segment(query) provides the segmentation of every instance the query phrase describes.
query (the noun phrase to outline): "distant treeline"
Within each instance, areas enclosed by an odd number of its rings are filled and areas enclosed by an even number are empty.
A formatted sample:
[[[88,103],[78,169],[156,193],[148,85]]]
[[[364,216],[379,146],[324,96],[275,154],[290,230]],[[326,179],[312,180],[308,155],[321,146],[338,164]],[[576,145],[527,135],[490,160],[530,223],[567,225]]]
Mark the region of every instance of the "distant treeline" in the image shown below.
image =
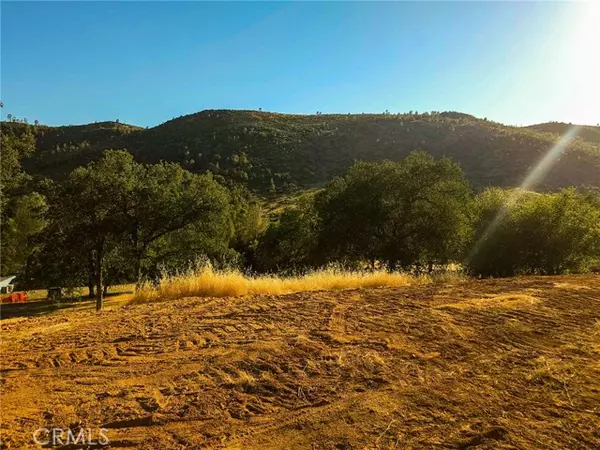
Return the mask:
[[[539,193],[491,188],[475,194],[459,165],[446,158],[435,158],[425,152],[414,152],[398,162],[355,162],[343,176],[332,179],[324,188],[303,196],[268,221],[261,203],[246,187],[227,178],[207,173],[193,173],[172,162],[149,164],[137,162],[128,151],[106,150],[101,158],[74,170],[64,179],[33,178],[22,170],[22,160],[36,151],[33,133],[2,133],[2,274],[18,274],[21,288],[88,285],[91,295],[101,296],[109,285],[158,278],[160,272],[183,270],[200,257],[209,258],[215,266],[233,266],[259,272],[299,272],[333,263],[363,268],[384,266],[390,270],[429,271],[455,263],[471,274],[485,276],[509,276],[517,274],[550,274],[586,271],[600,260],[600,196],[597,190],[567,189],[557,193]]]

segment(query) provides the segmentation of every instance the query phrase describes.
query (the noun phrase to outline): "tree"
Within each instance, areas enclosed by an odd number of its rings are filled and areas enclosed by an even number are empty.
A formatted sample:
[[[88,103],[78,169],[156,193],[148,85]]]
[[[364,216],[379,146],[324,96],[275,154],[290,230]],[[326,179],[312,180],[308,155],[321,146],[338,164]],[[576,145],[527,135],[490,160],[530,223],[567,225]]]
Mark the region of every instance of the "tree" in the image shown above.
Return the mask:
[[[49,286],[59,286],[73,289],[84,285],[88,287],[90,297],[94,297],[95,289],[95,262],[90,244],[87,240],[87,236],[80,227],[75,227],[67,221],[52,219],[58,208],[54,205],[49,209],[53,212],[48,215],[48,225],[35,239],[41,249],[28,261],[27,272],[28,287],[33,288],[43,288]]]
[[[105,269],[105,258],[108,250],[121,240],[127,229],[127,214],[132,192],[136,185],[137,167],[129,153],[118,151],[107,151],[102,159],[87,166],[75,169],[57,192],[52,205],[50,216],[56,227],[65,235],[81,236],[80,244],[84,246],[78,254],[88,254],[96,290],[96,308],[101,310],[103,299],[103,277]]]
[[[212,236],[226,246],[233,232],[233,226],[229,217],[229,196],[227,190],[216,182],[210,174],[203,175],[193,174],[172,163],[161,163],[156,165],[137,165],[136,179],[130,197],[124,220],[127,234],[132,250],[135,278],[138,285],[142,279],[142,267],[152,245],[168,234],[188,228],[187,232],[191,233],[193,229]],[[160,260],[155,247],[153,259]],[[195,245],[191,247],[197,252],[202,249]]]
[[[261,237],[264,233],[267,226],[263,216],[263,212],[260,204],[251,194],[246,188],[238,185],[230,187],[230,211],[234,231],[229,243],[229,247],[238,252],[247,266],[254,266],[256,262],[255,259],[255,253]]]
[[[445,158],[436,160],[424,152],[414,152],[400,162],[387,161],[380,163],[357,162],[344,177],[333,180],[316,198],[316,206],[321,223],[319,247],[334,259],[356,261],[385,262],[390,269],[427,266],[431,269],[434,264],[444,264],[459,258],[469,233],[468,213],[471,191],[462,171],[458,165]]]
[[[466,262],[468,270],[475,275],[488,276],[512,276],[520,274],[555,274],[584,271],[600,259],[600,206],[592,195],[579,194],[574,189],[566,189],[557,194],[543,194],[516,190],[510,191],[494,188],[485,191],[478,195],[475,201],[475,233],[470,255]]]
[[[0,167],[0,194],[3,212],[10,200],[30,177],[22,171],[21,165],[23,158],[27,157],[33,154],[35,150],[35,137],[27,127],[21,132],[16,132],[12,128],[2,127],[0,130],[0,146],[1,150]]]
[[[180,260],[184,256],[188,258],[207,248],[198,243],[223,242],[225,249],[233,231],[228,212],[229,197],[226,190],[213,180],[212,175],[194,175],[173,163],[151,165],[137,164],[129,153],[122,151],[107,151],[102,159],[72,172],[68,179],[55,193],[50,214],[55,234],[62,237],[61,243],[71,249],[63,249],[60,253],[79,260],[81,267],[89,268],[95,287],[97,309],[101,309],[105,287],[108,283],[128,277],[140,282],[144,263],[152,263],[154,272],[158,263],[171,257]]]
[[[44,197],[36,192],[21,196],[15,200],[15,204],[11,216],[5,219],[2,225],[2,243],[1,274],[15,274],[24,270],[29,258],[40,248],[40,243],[36,241],[35,237],[43,230],[46,225],[45,213],[46,211],[46,202]],[[27,281],[27,275],[24,280]]]
[[[270,224],[258,246],[256,267],[261,271],[272,272],[272,271],[303,270],[309,267],[318,265],[321,261],[318,257],[317,252],[318,229],[319,219],[315,210],[312,196],[307,196],[300,199],[296,205],[283,211],[277,221]]]
[[[32,242],[33,237],[44,225],[43,216],[45,208],[44,198],[30,189],[27,185],[31,178],[22,169],[21,165],[22,159],[32,154],[35,150],[35,136],[27,129],[17,132],[11,128],[3,126],[0,130],[0,191],[1,255],[2,253],[0,272],[3,275],[15,274],[22,270],[35,247]]]

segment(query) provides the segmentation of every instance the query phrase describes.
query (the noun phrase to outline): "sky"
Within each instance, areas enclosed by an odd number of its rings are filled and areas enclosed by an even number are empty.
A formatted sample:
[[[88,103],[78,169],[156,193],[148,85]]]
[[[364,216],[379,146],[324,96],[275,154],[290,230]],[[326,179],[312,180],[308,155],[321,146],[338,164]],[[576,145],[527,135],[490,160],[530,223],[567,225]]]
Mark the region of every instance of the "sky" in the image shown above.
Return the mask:
[[[67,125],[112,120],[151,127],[176,117],[206,109],[247,109],[293,113],[329,113],[459,111],[513,125],[558,121],[596,125],[600,120],[600,3],[512,2],[279,2],[16,2],[1,1],[0,97],[3,103],[2,118],[9,114],[50,125]]]

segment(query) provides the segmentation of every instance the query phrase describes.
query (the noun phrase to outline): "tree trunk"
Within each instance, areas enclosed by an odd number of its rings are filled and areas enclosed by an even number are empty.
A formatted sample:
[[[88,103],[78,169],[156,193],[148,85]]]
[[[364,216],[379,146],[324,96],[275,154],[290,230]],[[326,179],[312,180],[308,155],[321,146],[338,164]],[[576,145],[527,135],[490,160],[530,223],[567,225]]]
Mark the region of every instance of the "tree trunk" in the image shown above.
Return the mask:
[[[141,276],[141,256],[139,252],[135,254],[135,267],[134,265],[136,284],[136,289],[140,288],[142,283]]]
[[[134,252],[134,271],[136,283],[136,290],[141,287],[141,261],[142,255],[145,251],[144,244],[139,242],[139,225],[137,222],[133,231],[132,237]]]
[[[103,287],[103,294],[105,297],[108,293],[108,290],[109,286],[110,285],[106,284]]]
[[[97,243],[96,254],[96,263],[95,272],[96,284],[96,310],[98,311],[102,309],[103,299],[103,276],[102,272],[103,264],[103,260],[104,240],[102,239]]]
[[[26,262],[25,269],[25,275],[24,279],[25,281],[22,285],[24,289],[28,289],[30,284],[31,277],[30,273],[31,263],[31,257],[28,257]]]
[[[94,286],[95,281],[94,276],[95,278],[94,265],[94,257],[93,252],[90,252],[88,256],[88,282],[89,298],[93,298],[95,297]]]

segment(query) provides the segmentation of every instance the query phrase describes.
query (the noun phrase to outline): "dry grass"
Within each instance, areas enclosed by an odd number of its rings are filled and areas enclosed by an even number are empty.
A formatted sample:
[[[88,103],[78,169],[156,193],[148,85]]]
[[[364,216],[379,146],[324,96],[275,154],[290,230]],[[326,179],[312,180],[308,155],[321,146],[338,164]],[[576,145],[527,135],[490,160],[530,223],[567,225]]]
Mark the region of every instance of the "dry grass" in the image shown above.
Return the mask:
[[[414,276],[403,273],[380,271],[371,272],[353,271],[346,271],[338,269],[327,269],[313,272],[302,276],[282,277],[273,275],[249,276],[235,270],[217,270],[209,265],[190,270],[186,273],[163,277],[158,287],[147,284],[136,291],[131,301],[133,304],[176,299],[187,297],[222,297],[267,294],[277,295],[308,291],[337,290],[358,288],[395,287],[429,283],[433,279],[428,276]]]

